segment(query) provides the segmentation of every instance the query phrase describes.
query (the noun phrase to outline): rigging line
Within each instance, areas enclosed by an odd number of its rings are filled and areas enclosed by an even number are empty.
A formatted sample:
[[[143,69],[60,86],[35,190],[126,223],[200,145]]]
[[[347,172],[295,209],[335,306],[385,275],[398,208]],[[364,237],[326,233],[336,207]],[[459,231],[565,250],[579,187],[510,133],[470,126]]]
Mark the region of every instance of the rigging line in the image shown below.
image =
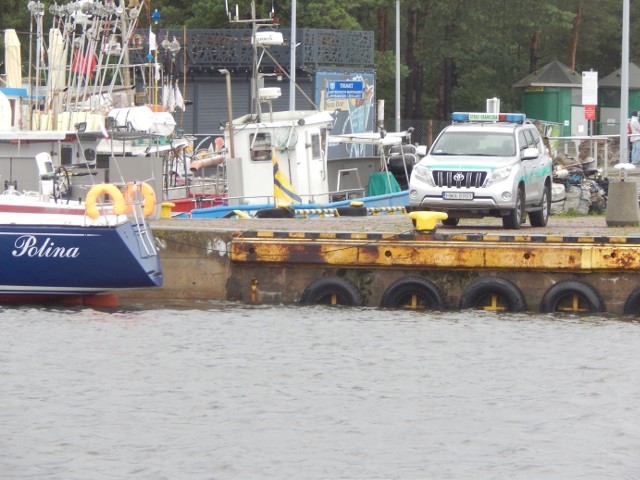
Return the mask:
[[[291,80],[291,78],[287,71],[282,67],[279,63],[266,49],[262,49],[267,55],[276,65],[289,80]],[[302,94],[313,107],[315,109],[317,109],[317,105],[311,99],[297,83],[294,83],[294,85],[298,91]]]
[[[129,13],[129,24],[125,24],[126,30],[122,30],[122,50],[114,69],[118,71],[123,62],[123,61],[126,56],[128,62],[129,55],[128,46],[129,48],[129,43],[135,32],[139,19],[139,15],[142,9],[147,4],[147,0],[143,0],[142,4],[138,7],[132,8]],[[112,96],[111,95],[115,86],[116,76],[114,74],[108,92],[108,96]],[[126,19],[126,14],[123,12],[122,18]],[[125,67],[129,67],[131,65],[125,65]]]

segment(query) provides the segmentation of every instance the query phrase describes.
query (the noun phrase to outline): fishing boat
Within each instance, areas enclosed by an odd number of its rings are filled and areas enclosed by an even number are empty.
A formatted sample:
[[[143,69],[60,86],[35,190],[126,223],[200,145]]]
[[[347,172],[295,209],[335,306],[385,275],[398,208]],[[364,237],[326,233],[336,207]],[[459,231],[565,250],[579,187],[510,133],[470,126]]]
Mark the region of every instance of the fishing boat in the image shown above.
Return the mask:
[[[406,185],[411,169],[417,158],[411,139],[412,128],[402,132],[358,132],[346,134],[332,134],[336,121],[336,113],[320,109],[307,97],[313,105],[313,109],[273,111],[272,104],[281,94],[280,88],[274,87],[265,88],[261,68],[261,60],[267,56],[276,64],[279,72],[285,71],[269,52],[270,47],[282,44],[283,39],[271,19],[255,19],[255,1],[252,1],[252,39],[254,54],[251,112],[228,121],[223,127],[224,146],[221,152],[225,157],[226,189],[227,195],[220,205],[199,208],[175,216],[182,218],[218,218],[236,214],[253,215],[260,211],[264,214],[275,215],[322,209],[326,210],[347,207],[352,202],[362,203],[365,208],[372,206],[400,207],[408,204]],[[359,91],[349,92],[349,108],[372,101],[372,88],[363,82],[353,82],[359,86]],[[329,149],[338,144],[350,145],[357,154],[342,158],[329,158]],[[401,169],[397,172],[393,171],[391,157],[400,158]],[[291,210],[278,209],[279,204],[290,204]],[[237,10],[235,16],[228,12],[231,21],[239,22]],[[222,70],[227,76],[230,83],[230,72]]]
[[[89,190],[84,201],[70,199],[69,177],[56,172],[49,152],[40,152],[34,161],[39,171],[37,191],[18,191],[12,185],[0,195],[0,262],[3,266],[0,275],[0,301],[38,302],[53,300],[79,300],[89,304],[100,304],[110,294],[132,289],[160,287],[163,282],[163,273],[153,235],[146,220],[155,208],[155,195],[149,185],[139,182],[119,187],[113,184],[97,183]]]

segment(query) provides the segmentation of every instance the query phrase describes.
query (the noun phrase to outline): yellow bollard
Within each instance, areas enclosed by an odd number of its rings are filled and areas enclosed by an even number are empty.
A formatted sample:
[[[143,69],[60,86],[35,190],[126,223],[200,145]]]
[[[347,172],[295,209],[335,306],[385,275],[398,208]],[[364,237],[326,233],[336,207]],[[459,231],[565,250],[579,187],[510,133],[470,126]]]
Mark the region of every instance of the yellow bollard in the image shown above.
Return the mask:
[[[165,202],[161,203],[161,218],[165,219],[170,218],[171,218],[172,209],[175,205],[174,203],[168,202]]]
[[[447,214],[443,212],[425,211],[411,211],[409,216],[413,223],[415,228],[418,233],[433,233],[436,229],[436,222],[439,220],[444,220],[448,218]]]

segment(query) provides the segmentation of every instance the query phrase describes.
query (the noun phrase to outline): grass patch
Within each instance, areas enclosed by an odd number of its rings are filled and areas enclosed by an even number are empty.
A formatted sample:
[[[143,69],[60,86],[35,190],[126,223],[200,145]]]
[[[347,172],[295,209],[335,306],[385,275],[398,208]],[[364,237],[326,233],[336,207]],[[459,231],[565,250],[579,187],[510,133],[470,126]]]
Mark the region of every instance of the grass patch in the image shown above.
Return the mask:
[[[571,209],[567,212],[553,214],[553,218],[567,218],[590,217],[604,217],[606,214],[606,212],[590,212],[586,215],[579,213],[576,209]]]

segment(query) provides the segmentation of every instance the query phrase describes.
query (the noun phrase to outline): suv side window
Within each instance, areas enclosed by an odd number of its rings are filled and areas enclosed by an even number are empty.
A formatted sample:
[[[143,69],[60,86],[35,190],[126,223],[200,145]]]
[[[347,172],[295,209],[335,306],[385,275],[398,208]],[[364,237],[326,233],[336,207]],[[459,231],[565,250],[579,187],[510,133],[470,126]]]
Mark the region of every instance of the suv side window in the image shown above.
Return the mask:
[[[533,138],[534,145],[538,150],[541,155],[544,151],[544,146],[540,135],[536,128],[536,130],[532,129],[531,132]]]
[[[528,139],[525,134],[525,130],[520,130],[518,134],[518,138],[519,148],[520,152],[527,148],[529,142]]]

